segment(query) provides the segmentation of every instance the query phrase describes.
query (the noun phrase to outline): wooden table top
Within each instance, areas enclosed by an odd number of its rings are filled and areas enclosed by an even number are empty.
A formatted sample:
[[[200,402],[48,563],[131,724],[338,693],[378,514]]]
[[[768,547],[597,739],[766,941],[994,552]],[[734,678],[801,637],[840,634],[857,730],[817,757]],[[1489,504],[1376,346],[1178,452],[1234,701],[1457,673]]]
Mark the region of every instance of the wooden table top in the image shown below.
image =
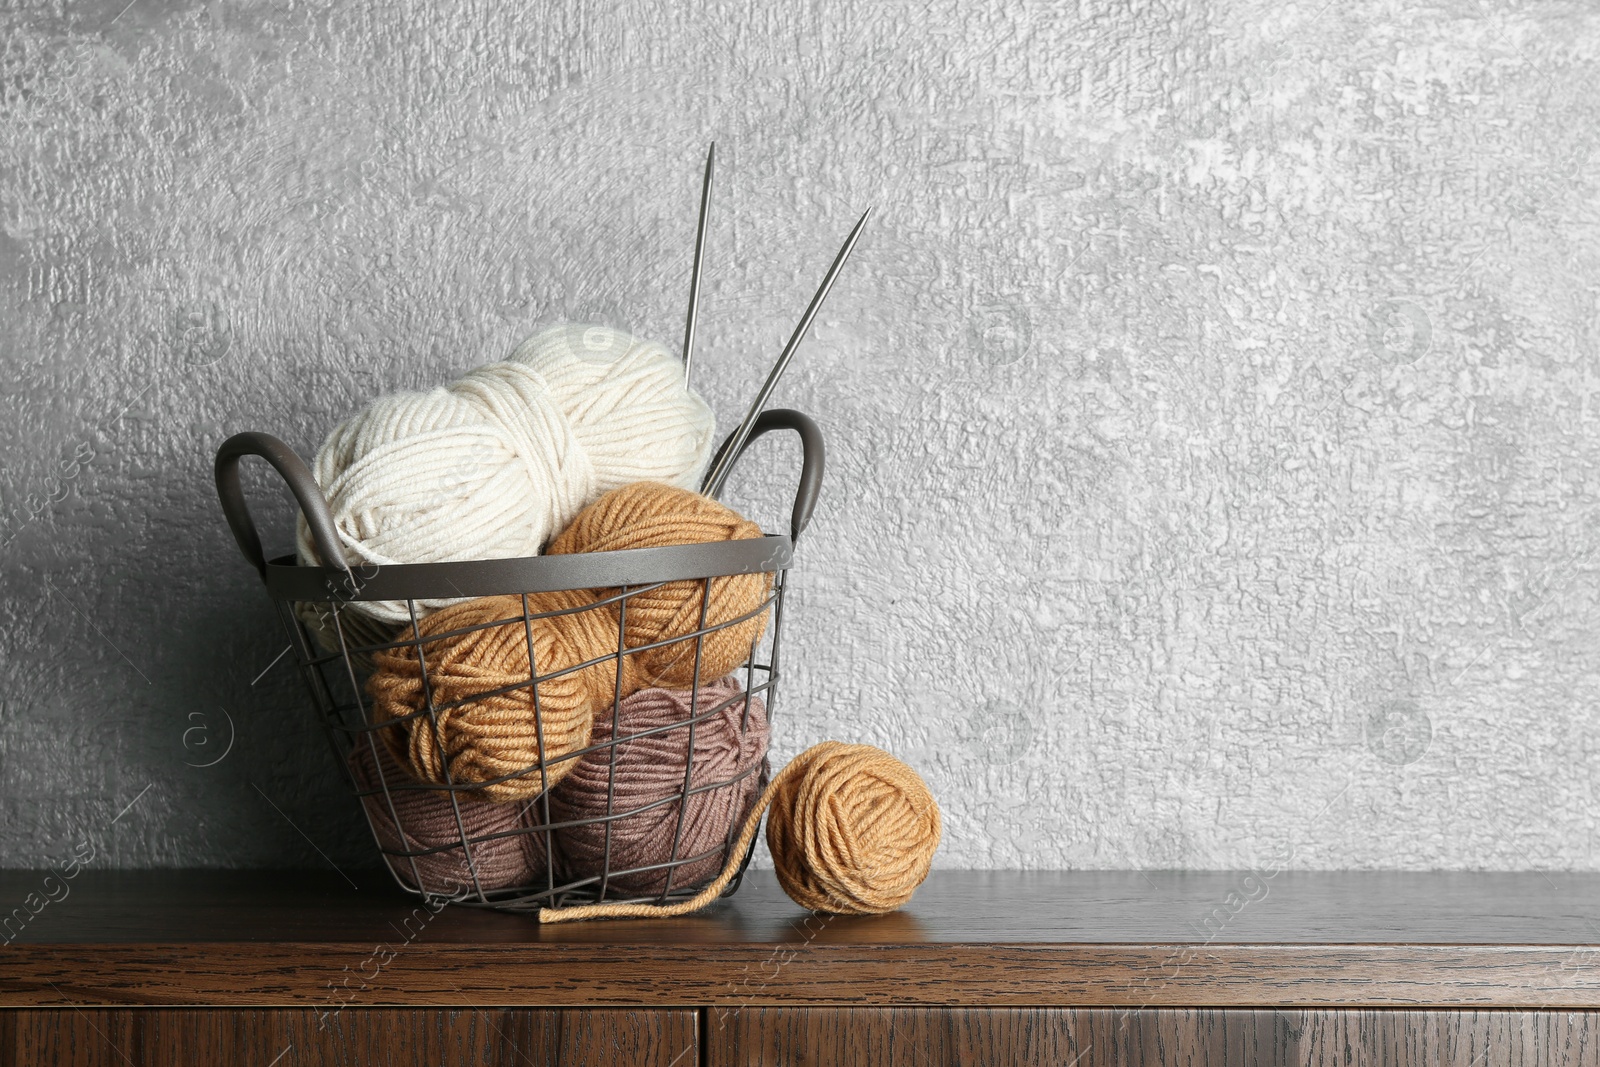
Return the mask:
[[[0,1006],[51,1004],[312,1004],[352,995],[357,1004],[945,1004],[1106,1006],[1467,1005],[1600,1008],[1600,874],[1534,873],[1268,872],[935,872],[905,911],[882,917],[834,917],[807,913],[785,898],[769,872],[751,872],[737,894],[698,915],[670,920],[598,922],[541,927],[526,917],[454,907],[430,915],[381,872],[327,872],[82,871],[69,881],[42,871],[0,871],[0,905],[11,911],[0,942]]]

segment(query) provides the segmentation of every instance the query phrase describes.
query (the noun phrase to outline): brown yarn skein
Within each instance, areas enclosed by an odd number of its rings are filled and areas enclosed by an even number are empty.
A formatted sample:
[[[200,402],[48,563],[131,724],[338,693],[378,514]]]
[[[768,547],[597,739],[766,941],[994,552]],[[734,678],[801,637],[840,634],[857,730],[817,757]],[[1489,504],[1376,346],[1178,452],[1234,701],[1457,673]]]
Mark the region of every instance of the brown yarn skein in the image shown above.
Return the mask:
[[[524,623],[521,595],[477,598],[436,611],[418,625],[427,666],[424,680],[414,645],[373,653],[375,671],[367,683],[377,721],[414,716],[399,729],[384,730],[385,738],[415,776],[430,783],[483,784],[482,793],[492,801],[508,802],[535,797],[571,770],[575,761],[567,756],[587,746],[595,708],[613,696],[616,668],[605,661],[537,683],[537,716],[534,688],[530,683],[529,634],[541,676],[593,658],[615,644],[614,624],[603,611],[591,610]],[[529,614],[586,604],[585,594],[569,592],[529,594]],[[485,627],[452,637],[428,638],[471,627]],[[430,693],[437,725],[424,713]]]
[[[367,686],[376,722],[409,717],[396,753],[422,780],[463,784],[481,784],[490,800],[509,801],[534,797],[573,770],[572,754],[587,745],[594,714],[615,699],[617,663],[602,658],[617,651],[620,601],[524,624],[522,596],[478,598],[441,609],[419,623],[426,664],[426,685],[414,645],[376,652]],[[547,554],[605,551],[761,537],[760,528],[707,496],[657,483],[636,483],[605,494],[585,509],[547,550]],[[695,580],[674,582],[628,597],[623,644],[637,651],[622,656],[621,696],[652,686],[689,689],[695,679],[695,641],[691,639],[643,649],[699,629],[705,583]],[[712,578],[705,625],[730,624],[704,636],[699,658],[702,686],[728,674],[747,659],[766,624],[770,573]],[[528,594],[528,613],[578,608],[613,594],[612,589]],[[595,658],[591,666],[539,682],[537,717],[528,654],[529,633],[541,677]],[[437,728],[422,714],[431,693]]]
[[[894,910],[906,903],[927,875],[941,835],[941,816],[935,800],[915,771],[877,747],[828,741],[804,751],[778,773],[751,812],[721,874],[692,899],[671,905],[607,903],[539,911],[540,923],[557,923],[595,918],[670,917],[694,912],[715,900],[734,876],[769,804],[768,843],[781,885],[797,903],[814,910],[846,914],[878,914]]]
[[[610,491],[588,507],[545,549],[547,554],[609,551],[760,538],[760,527],[717,501],[695,492],[658,483],[639,482]],[[636,648],[699,630],[706,585],[701,579],[672,582],[627,597],[625,647]],[[724,676],[743,663],[763,633],[769,612],[764,611],[706,634],[701,639],[699,682],[703,686]],[[755,573],[712,578],[705,627],[718,626],[752,612],[769,595],[772,575]],[[641,685],[684,690],[694,685],[696,642],[692,638],[641,653],[636,657]],[[617,594],[617,589],[591,590],[596,599]]]
[[[397,765],[386,745],[371,745],[365,737],[357,737],[348,760],[354,781],[365,795],[361,798],[389,866],[404,883],[435,895],[450,896],[477,888],[491,890],[532,884],[545,874],[547,849],[545,834],[532,832],[474,840],[531,825],[542,813],[528,811],[524,806],[493,803],[469,792],[458,792],[454,808],[447,791],[415,789],[416,782]],[[416,856],[394,855],[388,853],[419,852],[448,845],[456,846]],[[471,853],[471,863],[461,843],[465,837]],[[388,800],[381,790],[388,785]]]
[[[550,812],[555,823],[598,818],[605,820],[557,830],[557,871],[561,881],[598,876],[606,868],[619,872],[608,877],[607,887],[644,895],[666,890],[670,870],[672,887],[694,887],[722,869],[730,836],[740,827],[765,783],[763,768],[770,732],[763,702],[752,695],[747,713],[740,682],[729,676],[701,689],[691,709],[692,691],[646,688],[622,701],[619,711],[620,742],[587,753],[551,793]],[[612,739],[612,716],[604,711],[597,716],[591,744],[599,746]],[[692,761],[688,719],[702,717],[694,724]],[[701,857],[672,867],[653,866],[691,857]],[[692,792],[681,800],[687,775]],[[674,855],[681,811],[683,825]]]

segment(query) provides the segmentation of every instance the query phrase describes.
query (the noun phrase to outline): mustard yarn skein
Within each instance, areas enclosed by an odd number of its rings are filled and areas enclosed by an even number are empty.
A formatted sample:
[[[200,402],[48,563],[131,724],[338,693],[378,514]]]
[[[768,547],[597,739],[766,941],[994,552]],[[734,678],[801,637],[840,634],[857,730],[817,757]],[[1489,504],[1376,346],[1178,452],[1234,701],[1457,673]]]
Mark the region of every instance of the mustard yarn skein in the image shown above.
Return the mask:
[[[607,551],[760,538],[761,528],[721,503],[699,493],[656,482],[640,482],[605,493],[581,513],[547,548],[546,555]],[[766,601],[772,582],[771,573],[748,573],[711,578],[705,626],[729,624],[704,635],[700,642],[699,684],[710,684],[743,663],[764,632],[769,610],[751,614]],[[704,580],[675,581],[628,596],[624,646],[638,648],[697,631],[706,597]],[[696,642],[690,639],[646,650],[633,657],[644,685],[673,689],[691,688],[695,683]],[[618,589],[590,590],[596,600],[617,593]]]
[[[555,619],[534,619],[524,627],[521,595],[471,599],[433,613],[419,623],[426,670],[412,644],[376,652],[367,686],[375,721],[405,720],[380,731],[391,752],[422,782],[482,785],[482,796],[503,803],[535,797],[569,773],[576,761],[569,756],[588,745],[595,708],[611,698],[615,681],[614,665],[604,661],[538,683],[537,715],[528,650],[529,634],[541,675],[584,662],[616,644],[596,611],[581,611]],[[580,593],[530,593],[527,605],[529,614],[577,607],[587,601]],[[429,641],[438,635],[473,627],[469,632]],[[425,713],[431,695],[436,725]]]
[[[749,816],[722,872],[694,898],[672,905],[605,903],[539,911],[539,922],[546,924],[601,918],[657,918],[691,914],[715,900],[735,875],[769,805],[768,842],[781,886],[802,907],[839,914],[882,914],[903,906],[926,877],[942,833],[940,809],[917,772],[882,749],[828,740],[805,751],[778,772]]]

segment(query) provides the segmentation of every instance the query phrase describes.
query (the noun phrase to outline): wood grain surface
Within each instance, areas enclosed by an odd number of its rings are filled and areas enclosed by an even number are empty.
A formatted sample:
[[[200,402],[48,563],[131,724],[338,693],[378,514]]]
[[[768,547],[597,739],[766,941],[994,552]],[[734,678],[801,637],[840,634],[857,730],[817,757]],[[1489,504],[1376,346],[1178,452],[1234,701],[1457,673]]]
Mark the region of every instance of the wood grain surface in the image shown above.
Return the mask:
[[[525,917],[459,907],[446,909],[427,923],[429,943],[551,944],[948,943],[1075,944],[1138,943],[1503,944],[1600,944],[1600,873],[1322,872],[1280,871],[935,871],[906,909],[888,916],[817,919],[785,897],[770,871],[750,871],[739,891],[698,915],[663,921],[642,920],[540,927]],[[83,872],[66,884],[67,895],[1,934],[15,942],[381,941],[415,917],[416,902],[382,872],[348,872],[357,887],[332,871],[95,871]],[[0,921],[42,890],[48,871],[0,871]]]
[[[1189,946],[810,946],[789,954],[768,948],[558,947],[411,945],[369,982],[342,988],[344,970],[372,957],[373,945],[209,943],[200,945],[25,946],[7,953],[0,974],[0,1006],[90,1005],[307,1005],[348,1001],[352,1006],[509,1004],[530,1006],[599,1005],[897,1004],[1003,1006],[1467,1006],[1600,1008],[1600,968],[1571,966],[1570,949],[1467,946],[1215,946],[1172,969]]]
[[[1600,1067],[1600,1016],[1595,1013],[1354,1010],[1328,1011],[1199,1009],[1121,1012],[1116,1010],[893,1008],[760,1008],[707,1013],[706,1067],[795,1067],[857,1065],[880,1067],[963,1067],[974,1064],[1064,1067],[1342,1067],[1505,1067]]]
[[[131,1067],[204,1064],[210,1067],[333,1067],[337,1065],[425,1065],[437,1067],[694,1067],[699,1061],[696,1011],[467,1009],[347,1010],[325,1014],[310,1009],[213,1011],[174,1009],[88,1009],[0,1011],[0,1063],[17,1067]]]
[[[0,1006],[435,1006],[964,1005],[988,1007],[1401,1007],[1600,1008],[1600,876],[1256,873],[1082,872],[1039,874],[937,871],[906,911],[887,916],[852,918],[811,915],[780,896],[769,873],[756,871],[742,892],[699,915],[666,921],[623,921],[540,927],[528,918],[452,907],[434,915],[378,883],[358,890],[323,876],[178,872],[82,873],[69,894],[38,909],[0,947]],[[19,900],[37,881],[15,871],[0,878],[0,892]]]

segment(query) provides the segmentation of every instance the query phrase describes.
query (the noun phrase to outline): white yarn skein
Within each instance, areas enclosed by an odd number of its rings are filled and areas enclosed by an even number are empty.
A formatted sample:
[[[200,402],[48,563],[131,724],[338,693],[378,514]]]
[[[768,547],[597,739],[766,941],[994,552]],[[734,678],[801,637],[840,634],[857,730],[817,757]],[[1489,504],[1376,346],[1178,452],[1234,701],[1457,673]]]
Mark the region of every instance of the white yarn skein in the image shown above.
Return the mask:
[[[707,404],[685,384],[682,361],[663,346],[604,326],[562,325],[544,330],[519,346],[508,360],[477,368],[445,387],[386,395],[334,429],[317,454],[312,472],[328,501],[347,562],[369,574],[374,566],[537,555],[583,508],[606,491],[644,479],[696,490],[711,456],[715,421]],[[345,609],[391,626],[410,621],[405,601],[353,601]],[[300,562],[318,563],[303,517],[297,526]],[[458,600],[418,600],[418,617]]]

